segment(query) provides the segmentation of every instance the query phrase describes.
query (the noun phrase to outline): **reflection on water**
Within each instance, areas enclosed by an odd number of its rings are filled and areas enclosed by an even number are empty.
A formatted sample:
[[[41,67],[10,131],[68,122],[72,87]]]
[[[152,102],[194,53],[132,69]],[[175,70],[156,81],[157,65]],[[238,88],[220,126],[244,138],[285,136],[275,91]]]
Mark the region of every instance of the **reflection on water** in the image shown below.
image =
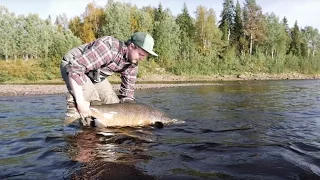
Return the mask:
[[[131,177],[142,179],[152,179],[152,176],[146,175],[136,168],[135,165],[140,161],[145,161],[152,158],[147,153],[148,147],[155,143],[155,138],[152,133],[152,129],[144,128],[131,128],[109,129],[93,129],[89,128],[75,135],[70,135],[65,137],[68,146],[67,146],[66,150],[72,160],[82,163],[82,167],[71,175],[72,179],[100,179],[104,177],[108,177],[108,179],[121,179]]]
[[[0,118],[1,122],[0,131],[1,136],[0,143],[1,148],[0,161],[0,179],[320,179],[320,91],[320,80],[298,80],[296,81],[269,81],[227,82],[219,86],[203,86],[139,90],[136,95],[137,100],[154,106],[166,112],[173,117],[186,121],[185,124],[172,125],[159,129],[151,127],[137,128],[118,128],[98,129],[81,127],[76,123],[66,127],[62,127],[65,109],[65,99],[62,95],[52,96],[24,97],[0,97]]]

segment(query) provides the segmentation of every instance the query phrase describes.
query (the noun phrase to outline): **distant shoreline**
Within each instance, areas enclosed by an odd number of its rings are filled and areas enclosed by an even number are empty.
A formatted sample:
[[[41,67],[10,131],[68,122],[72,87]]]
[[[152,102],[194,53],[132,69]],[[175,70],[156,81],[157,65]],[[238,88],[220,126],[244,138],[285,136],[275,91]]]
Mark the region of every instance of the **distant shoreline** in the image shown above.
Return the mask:
[[[224,76],[200,76],[188,77],[184,76],[162,75],[152,75],[147,77],[138,78],[138,80],[135,88],[138,89],[163,88],[174,87],[195,86],[214,85],[222,85],[218,82],[229,81],[235,81],[258,80],[279,80],[308,79],[320,79],[320,75],[310,75],[296,74],[293,73],[289,74],[276,75],[260,74],[247,74]],[[28,84],[4,84],[6,83],[0,84],[0,96],[18,96],[41,95],[66,94],[67,89],[61,80],[57,85],[57,81],[54,85],[47,82],[36,82]],[[119,90],[119,82],[114,82],[116,83],[112,83],[115,91]]]
[[[63,94],[67,93],[67,89],[65,85],[45,85],[47,84],[41,85],[30,85],[26,84],[22,85],[16,84],[0,84],[0,96],[23,96],[42,95],[46,95]],[[190,86],[194,86],[215,85],[220,85],[217,83],[184,83],[182,84],[136,84],[136,89],[143,89],[160,88],[179,87]],[[115,91],[119,90],[119,84],[115,85],[112,86]]]

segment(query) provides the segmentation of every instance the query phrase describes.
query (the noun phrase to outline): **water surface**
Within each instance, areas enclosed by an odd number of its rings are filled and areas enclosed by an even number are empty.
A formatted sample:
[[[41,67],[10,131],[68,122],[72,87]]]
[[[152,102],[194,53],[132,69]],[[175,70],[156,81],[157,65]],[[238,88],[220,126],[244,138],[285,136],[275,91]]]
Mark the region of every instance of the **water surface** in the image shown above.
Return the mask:
[[[217,86],[200,86],[137,90],[136,95],[137,101],[147,103],[164,111],[174,118],[185,120],[185,124],[166,126],[161,130],[153,127],[135,128],[118,128],[98,129],[81,127],[76,123],[66,127],[62,126],[65,109],[65,97],[61,95],[18,97],[0,97],[0,118],[1,122],[0,131],[1,136],[0,141],[1,150],[0,159],[0,179],[320,179],[320,80],[289,80],[287,81],[255,81],[225,82]]]

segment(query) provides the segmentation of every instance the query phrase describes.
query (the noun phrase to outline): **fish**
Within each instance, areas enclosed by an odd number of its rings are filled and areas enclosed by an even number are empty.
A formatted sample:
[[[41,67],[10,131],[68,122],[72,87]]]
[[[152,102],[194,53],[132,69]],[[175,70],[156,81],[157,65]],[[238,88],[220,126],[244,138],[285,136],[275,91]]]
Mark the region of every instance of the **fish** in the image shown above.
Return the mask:
[[[127,127],[125,126],[133,127],[153,125],[157,127],[163,127],[163,124],[171,124],[184,123],[184,121],[176,119],[171,118],[164,112],[159,109],[143,103],[116,103],[112,104],[90,105],[91,116],[94,122],[94,126],[102,128],[111,127]],[[80,115],[77,111],[76,113],[72,115],[66,116],[65,120],[63,124],[67,125],[75,121],[81,119]]]

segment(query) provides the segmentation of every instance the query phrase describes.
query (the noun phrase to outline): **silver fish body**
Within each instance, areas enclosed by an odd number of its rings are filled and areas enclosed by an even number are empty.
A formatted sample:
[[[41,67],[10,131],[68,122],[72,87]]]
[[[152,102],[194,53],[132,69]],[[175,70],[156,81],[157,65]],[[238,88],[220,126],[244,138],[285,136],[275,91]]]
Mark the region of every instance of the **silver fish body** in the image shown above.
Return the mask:
[[[135,126],[141,126],[154,125],[158,123],[163,124],[179,123],[183,123],[185,121],[180,121],[175,119],[171,119],[167,114],[160,110],[156,108],[146,104],[140,103],[117,103],[115,104],[108,104],[96,105],[90,106],[91,114],[93,118],[95,126],[100,127],[112,127]],[[77,113],[73,116],[70,116],[65,118],[64,125],[66,125],[78,119],[80,119],[79,113]]]

